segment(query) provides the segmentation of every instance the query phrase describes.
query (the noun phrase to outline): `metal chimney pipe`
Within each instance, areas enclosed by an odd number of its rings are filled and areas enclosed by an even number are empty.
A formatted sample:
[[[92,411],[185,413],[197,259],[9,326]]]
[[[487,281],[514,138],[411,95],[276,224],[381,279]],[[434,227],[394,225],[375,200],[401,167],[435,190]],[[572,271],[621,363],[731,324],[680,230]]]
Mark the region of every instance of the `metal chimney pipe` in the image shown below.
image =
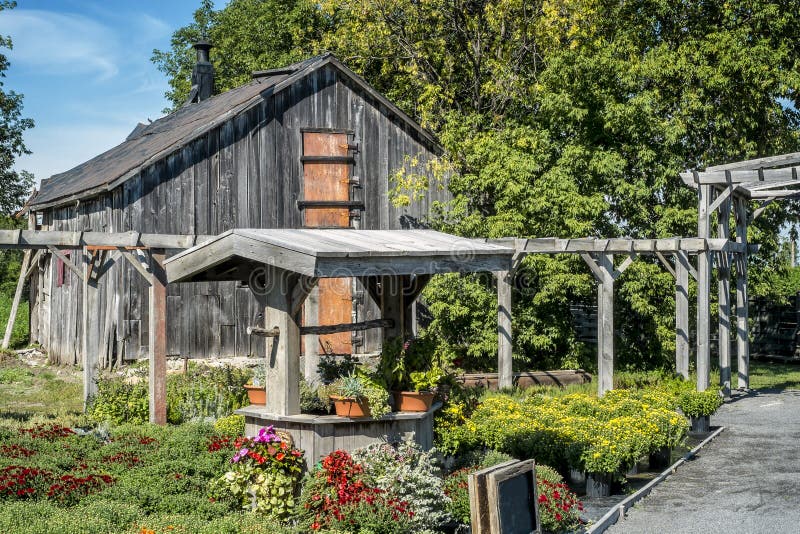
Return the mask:
[[[204,41],[199,41],[191,45],[195,48],[197,55],[197,61],[193,69],[191,80],[192,81],[193,91],[196,87],[196,95],[192,101],[202,101],[212,96],[214,89],[214,70],[209,58],[209,52],[212,47],[211,43]]]

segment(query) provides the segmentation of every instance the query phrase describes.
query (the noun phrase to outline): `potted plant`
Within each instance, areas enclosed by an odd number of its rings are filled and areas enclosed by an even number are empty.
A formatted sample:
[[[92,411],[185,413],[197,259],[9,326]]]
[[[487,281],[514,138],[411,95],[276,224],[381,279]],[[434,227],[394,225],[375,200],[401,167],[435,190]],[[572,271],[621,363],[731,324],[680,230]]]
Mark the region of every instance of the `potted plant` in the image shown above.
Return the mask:
[[[330,387],[330,398],[334,404],[336,415],[354,418],[367,417],[379,418],[391,411],[388,402],[388,392],[376,380],[365,374],[354,373],[336,380]]]
[[[429,410],[433,402],[438,386],[446,377],[446,373],[438,364],[434,364],[428,371],[416,371],[409,373],[410,385],[410,390],[402,391],[394,391],[395,406],[398,411],[425,412]]]
[[[691,432],[696,433],[704,433],[710,431],[710,417],[722,404],[722,399],[718,391],[712,390],[707,390],[702,392],[694,391],[689,391],[684,393],[679,397],[678,406],[685,415],[690,418],[691,424]]]
[[[266,384],[266,366],[263,362],[254,367],[252,377],[244,387],[247,391],[249,400],[252,405],[266,405],[266,392],[265,388]]]
[[[395,408],[399,411],[406,411],[423,412],[429,410],[438,387],[447,376],[445,372],[439,364],[434,361],[434,345],[432,341],[426,338],[419,338],[403,341],[399,338],[393,338],[386,342],[382,352],[377,374],[380,378],[393,393]]]

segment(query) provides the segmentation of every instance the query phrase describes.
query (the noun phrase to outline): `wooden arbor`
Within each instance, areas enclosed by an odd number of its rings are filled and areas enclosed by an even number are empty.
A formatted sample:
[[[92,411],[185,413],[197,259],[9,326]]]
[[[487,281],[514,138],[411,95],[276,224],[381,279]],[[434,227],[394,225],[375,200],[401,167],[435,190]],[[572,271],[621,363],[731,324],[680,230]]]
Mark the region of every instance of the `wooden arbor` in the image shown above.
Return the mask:
[[[217,281],[240,281],[248,284],[264,306],[264,325],[253,325],[253,332],[263,331],[267,338],[267,401],[265,413],[277,416],[299,415],[300,336],[311,327],[300,327],[299,313],[304,300],[320,278],[361,278],[371,297],[380,305],[384,339],[408,335],[411,329],[410,306],[433,274],[451,272],[508,272],[514,250],[498,245],[465,239],[429,230],[362,230],[342,229],[256,230],[234,229],[165,261],[168,282]],[[342,328],[351,329],[358,324]]]
[[[722,239],[730,239],[730,216],[733,211],[735,223],[735,242],[740,245],[737,249],[715,255],[707,251],[698,255],[698,327],[697,331],[698,359],[698,390],[705,390],[709,385],[710,352],[709,348],[710,326],[709,319],[712,266],[716,258],[718,275],[720,384],[725,394],[729,394],[731,385],[731,349],[730,334],[733,314],[730,299],[731,266],[735,267],[736,285],[736,304],[735,308],[738,388],[749,389],[749,373],[748,298],[747,275],[749,252],[747,232],[749,226],[771,203],[784,199],[800,198],[798,171],[800,167],[800,153],[786,154],[708,167],[705,171],[688,171],[680,174],[685,184],[698,190],[698,236],[707,238],[712,235],[712,220],[716,213],[716,235]],[[759,206],[750,212],[751,201],[759,202]]]
[[[38,258],[44,254],[51,254],[59,259],[78,276],[82,283],[82,329],[81,333],[84,403],[97,392],[95,379],[98,371],[98,355],[109,347],[99,347],[103,326],[91,312],[97,297],[99,280],[118,261],[128,261],[150,285],[149,388],[150,422],[166,424],[166,278],[163,268],[165,249],[184,249],[192,246],[207,237],[188,235],[144,234],[136,232],[119,233],[18,230],[1,230],[0,235],[0,248],[24,250],[25,254],[3,345],[7,346],[25,280],[37,267]],[[83,252],[83,268],[76,266],[64,254],[64,250],[78,250]]]
[[[689,375],[689,274],[697,279],[697,272],[690,263],[689,256],[704,254],[708,252],[728,253],[742,250],[745,245],[731,242],[726,239],[678,238],[656,239],[631,239],[627,238],[609,239],[584,238],[572,239],[546,238],[531,239],[516,238],[504,238],[493,242],[515,248],[513,269],[518,269],[521,261],[527,254],[579,254],[587,264],[598,284],[598,391],[600,395],[613,388],[614,346],[613,298],[615,281],[639,255],[655,255],[676,280],[676,371],[686,379]],[[504,361],[511,362],[511,347],[500,344],[499,365],[502,370]],[[511,385],[510,364],[506,376],[500,371],[499,383],[501,387]],[[498,291],[501,297],[507,293],[505,308],[511,309],[510,292]],[[624,260],[615,268],[614,255],[626,256]],[[674,264],[668,260],[666,256],[674,256]]]

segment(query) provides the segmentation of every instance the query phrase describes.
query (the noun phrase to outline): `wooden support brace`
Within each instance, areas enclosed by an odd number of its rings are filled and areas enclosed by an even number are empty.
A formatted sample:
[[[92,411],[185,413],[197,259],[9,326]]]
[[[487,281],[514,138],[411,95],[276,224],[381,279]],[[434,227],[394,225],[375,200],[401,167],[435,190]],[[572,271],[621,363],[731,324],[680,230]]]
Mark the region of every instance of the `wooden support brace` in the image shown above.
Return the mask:
[[[47,245],[47,249],[55,256],[62,261],[65,266],[71,270],[78,276],[80,280],[84,280],[84,272],[78,267],[72,263],[70,259],[66,256],[58,249],[54,246],[50,245]]]
[[[295,286],[291,297],[292,301],[292,307],[291,312],[293,316],[297,315],[306,299],[316,286],[317,286],[319,279],[315,277],[301,276],[298,282]]]
[[[588,253],[580,253],[580,255],[591,270],[596,281],[601,282],[605,279],[605,274],[603,270],[598,266],[594,258]]]
[[[343,332],[356,331],[360,331],[377,328],[394,328],[394,320],[390,319],[378,319],[354,323],[344,323],[331,325],[305,326],[300,327],[300,335],[325,335]]]
[[[125,250],[120,250],[122,256],[141,274],[148,284],[152,286],[154,282],[152,270],[148,266],[146,260],[132,252]]]
[[[262,337],[267,337],[272,338],[280,336],[280,331],[279,327],[268,328],[264,328],[256,326],[249,326],[246,330],[247,335]]]
[[[656,251],[655,253],[660,262],[663,266],[673,277],[673,278],[677,278],[676,270],[666,258],[662,252]]]
[[[26,250],[23,257],[23,260],[18,281],[15,292],[4,336],[2,342],[2,348],[4,349],[8,348],[13,330],[19,305],[21,300],[22,292],[25,284],[26,276],[31,259],[31,251]]]
[[[752,215],[748,219],[747,224],[752,224],[752,222],[756,220],[759,216],[763,214],[767,207],[777,199],[774,197],[770,197],[762,201],[757,209],[753,211]],[[737,222],[739,217],[737,215]]]
[[[621,264],[616,268],[612,274],[614,280],[618,279],[637,258],[637,253],[631,252]]]
[[[42,250],[36,250],[31,260],[28,268],[25,272],[25,279],[27,280],[31,275],[39,266],[38,264],[39,260],[42,256]]]

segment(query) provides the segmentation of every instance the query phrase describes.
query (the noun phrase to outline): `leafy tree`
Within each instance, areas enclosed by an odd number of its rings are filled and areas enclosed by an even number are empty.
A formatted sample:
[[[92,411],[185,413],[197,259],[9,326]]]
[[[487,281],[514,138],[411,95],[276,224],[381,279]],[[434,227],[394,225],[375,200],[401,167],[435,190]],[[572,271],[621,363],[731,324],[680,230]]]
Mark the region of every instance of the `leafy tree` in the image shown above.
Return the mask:
[[[0,52],[0,215],[11,213],[20,207],[30,193],[33,182],[33,176],[27,172],[18,173],[12,169],[16,157],[29,153],[25,146],[23,139],[23,132],[34,125],[31,119],[22,117],[22,95],[4,89],[4,83],[1,78],[5,78],[5,72],[9,66],[9,62],[6,56]],[[0,35],[0,48],[12,49],[11,37]],[[14,8],[17,3],[9,1],[0,1],[0,11]]]
[[[216,13],[206,8],[214,33],[237,36],[229,54],[244,78],[259,50],[267,52],[262,62],[285,61],[329,49],[439,137],[447,153],[436,169],[447,178],[454,197],[434,223],[442,229],[467,236],[659,237],[696,235],[696,193],[682,184],[677,172],[728,161],[798,150],[800,130],[798,58],[800,15],[789,0],[713,0],[708,2],[561,0],[331,0],[311,3],[290,3],[285,12],[303,15],[290,20],[280,46],[261,43],[257,34],[243,34],[233,24],[246,5],[249,18],[275,16],[273,3],[235,1]],[[572,301],[594,302],[593,280],[575,256],[533,257],[525,261],[514,306],[515,356],[518,366],[590,365],[594,358],[575,338],[568,308]],[[642,259],[621,278],[616,300],[620,363],[624,366],[669,366],[674,356],[674,283],[653,259]],[[490,277],[450,277],[433,282],[425,293],[433,316],[428,330],[442,340],[440,352],[479,368],[493,365],[496,351],[494,289]],[[751,276],[753,294],[768,292],[777,263],[779,228],[799,218],[796,205],[769,209],[751,229],[750,240],[762,242],[762,254],[752,262]],[[188,90],[188,68],[165,70],[183,94]],[[171,59],[185,53],[188,28],[177,31]],[[220,88],[245,79],[228,74]],[[417,195],[395,195],[397,201],[412,202]]]
[[[184,103],[191,89],[191,73],[196,60],[191,44],[206,38],[214,45],[210,58],[215,69],[215,92],[220,93],[249,82],[253,71],[269,69],[297,62],[311,55],[309,45],[319,39],[324,23],[316,4],[308,0],[232,0],[223,10],[214,10],[213,0],[202,0],[199,8],[194,12],[194,22],[176,31],[172,37],[170,51],[153,50],[152,60],[167,77],[171,88],[166,94],[175,110]]]

